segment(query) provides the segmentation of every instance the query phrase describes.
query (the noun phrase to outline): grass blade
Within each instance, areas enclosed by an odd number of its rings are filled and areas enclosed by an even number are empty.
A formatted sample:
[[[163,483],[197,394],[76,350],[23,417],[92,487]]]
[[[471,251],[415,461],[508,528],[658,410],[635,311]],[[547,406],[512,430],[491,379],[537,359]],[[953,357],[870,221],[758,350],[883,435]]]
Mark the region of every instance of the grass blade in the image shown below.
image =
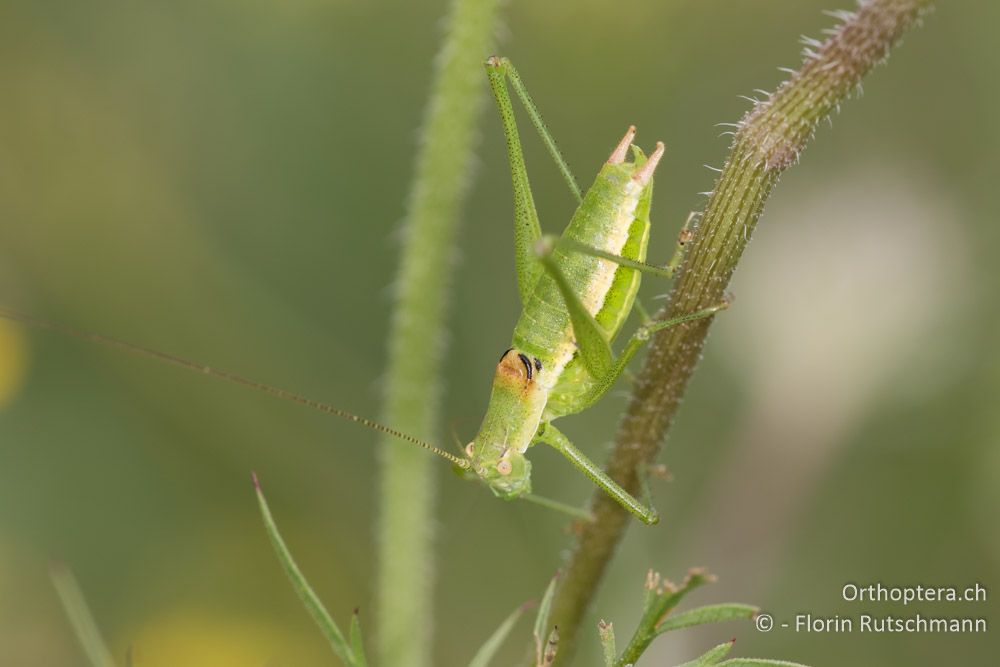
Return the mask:
[[[92,667],[115,667],[115,663],[102,637],[73,574],[66,567],[55,565],[50,568],[50,578],[77,638]]]
[[[294,589],[306,608],[328,640],[334,652],[344,664],[350,667],[359,667],[365,663],[355,660],[353,650],[298,567],[282,538],[274,521],[255,472],[252,477],[264,525],[280,562]]]
[[[493,658],[498,650],[526,609],[528,605],[521,605],[512,612],[483,644],[469,663],[469,667],[486,667]]]

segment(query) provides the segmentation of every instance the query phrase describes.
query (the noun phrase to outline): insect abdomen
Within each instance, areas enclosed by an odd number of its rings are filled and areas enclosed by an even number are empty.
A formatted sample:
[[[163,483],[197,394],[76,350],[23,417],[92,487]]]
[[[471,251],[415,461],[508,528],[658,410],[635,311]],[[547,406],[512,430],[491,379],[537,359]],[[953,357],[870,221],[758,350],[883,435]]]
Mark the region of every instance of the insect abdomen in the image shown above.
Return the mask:
[[[643,186],[632,178],[635,164],[605,164],[564,232],[565,237],[620,255],[629,240]],[[552,278],[543,273],[539,278],[514,330],[513,345],[542,360],[548,370],[546,376],[552,387],[575,352],[569,315],[561,294]],[[601,317],[600,313],[620,267],[612,262],[558,247],[553,251],[556,263],[579,295],[588,311],[610,326],[607,332],[610,339],[625,317],[618,312],[611,317]],[[622,303],[618,307],[631,307],[631,298],[628,304]]]

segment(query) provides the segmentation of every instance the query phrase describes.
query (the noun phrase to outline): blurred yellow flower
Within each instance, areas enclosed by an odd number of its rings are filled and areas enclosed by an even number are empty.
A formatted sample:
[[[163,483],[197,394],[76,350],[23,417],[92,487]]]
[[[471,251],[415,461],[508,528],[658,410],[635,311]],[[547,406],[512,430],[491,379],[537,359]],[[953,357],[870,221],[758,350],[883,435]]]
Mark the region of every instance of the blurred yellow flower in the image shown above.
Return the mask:
[[[125,645],[132,645],[135,667],[175,667],[179,665],[210,665],[214,667],[279,667],[302,664],[317,664],[326,659],[324,653],[314,653],[315,648],[324,649],[318,629],[314,637],[304,637],[298,631],[257,618],[241,618],[230,611],[213,612],[195,609],[179,609],[158,618],[154,618],[136,630],[134,634],[117,640],[114,645],[116,650]],[[302,628],[309,630],[313,629],[303,611]]]

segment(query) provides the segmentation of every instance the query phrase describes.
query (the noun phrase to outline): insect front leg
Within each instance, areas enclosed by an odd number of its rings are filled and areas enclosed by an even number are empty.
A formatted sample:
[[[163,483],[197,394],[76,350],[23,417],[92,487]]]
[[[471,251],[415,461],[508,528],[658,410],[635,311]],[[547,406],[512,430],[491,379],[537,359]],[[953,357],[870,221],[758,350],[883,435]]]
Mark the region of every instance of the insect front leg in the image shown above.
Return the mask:
[[[544,424],[536,436],[536,441],[544,443],[554,448],[564,456],[579,470],[623,507],[645,523],[651,525],[659,522],[659,516],[654,508],[644,505],[605,473],[601,468],[575,447],[572,443],[564,434],[551,424]]]

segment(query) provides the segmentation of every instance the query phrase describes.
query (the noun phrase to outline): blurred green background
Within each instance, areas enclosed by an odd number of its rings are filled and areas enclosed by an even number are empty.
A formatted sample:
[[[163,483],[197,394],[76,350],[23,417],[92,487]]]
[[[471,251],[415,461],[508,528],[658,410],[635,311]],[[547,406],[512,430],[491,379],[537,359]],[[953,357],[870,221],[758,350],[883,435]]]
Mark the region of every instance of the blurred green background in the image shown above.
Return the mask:
[[[844,583],[993,585],[998,577],[1000,314],[996,260],[1000,82],[995,44],[1000,4],[945,1],[866,85],[783,178],[734,281],[735,307],[719,319],[663,457],[675,479],[653,488],[664,522],[631,529],[590,616],[614,621],[623,642],[635,624],[647,567],[678,580],[689,566],[707,565],[721,580],[694,600],[761,604],[781,622],[800,612],[990,616],[990,605],[852,605],[839,598]],[[0,4],[0,303],[232,370],[370,415],[378,413],[399,228],[426,91],[446,3],[342,0],[8,1]],[[259,471],[277,519],[301,564],[339,620],[357,606],[371,628],[376,471],[373,433],[273,399],[129,355],[0,322],[0,665],[84,665],[48,580],[49,561],[72,567],[117,655],[134,642],[142,665],[320,665],[334,660],[282,575],[260,524],[248,472]],[[822,0],[531,3],[515,0],[506,8],[501,51],[514,59],[580,180],[587,183],[629,122],[637,124],[642,147],[663,138],[669,151],[658,174],[651,255],[666,259],[685,213],[699,207],[728,146],[714,123],[739,119],[754,88],[772,89],[799,59],[796,39],[831,25]],[[526,504],[504,504],[440,466],[436,640],[438,664],[463,664],[510,608],[539,594],[570,543],[564,518]],[[459,242],[448,338],[446,416],[464,438],[477,428],[497,355],[506,347],[518,308],[512,260],[510,187],[499,124],[489,107]],[[675,664],[735,635],[737,653],[825,665],[988,664],[988,635],[758,634],[748,623],[677,634],[656,644],[649,664]],[[535,136],[523,132],[543,228],[558,231],[573,204]],[[603,459],[628,388],[563,426],[587,452]],[[536,490],[549,496],[583,502],[591,485],[548,451],[534,454]],[[525,622],[504,660],[520,655],[530,629]],[[578,664],[598,665],[595,631]],[[652,303],[667,287],[647,279],[642,298]]]

